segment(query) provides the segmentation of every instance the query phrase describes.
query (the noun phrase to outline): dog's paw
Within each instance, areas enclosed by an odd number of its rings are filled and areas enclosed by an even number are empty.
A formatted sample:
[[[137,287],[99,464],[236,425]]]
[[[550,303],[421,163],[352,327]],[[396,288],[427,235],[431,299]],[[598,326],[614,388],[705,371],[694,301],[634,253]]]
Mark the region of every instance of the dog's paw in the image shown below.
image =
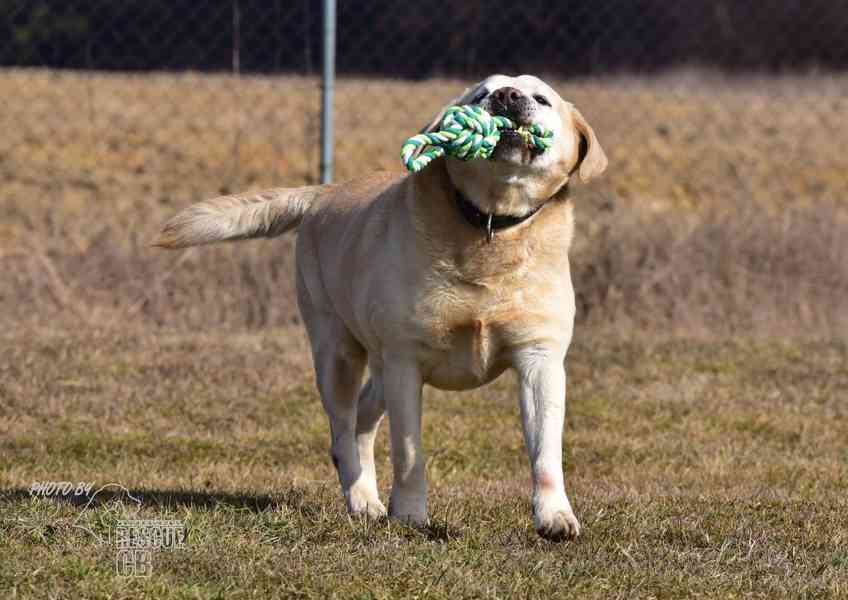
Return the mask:
[[[396,521],[413,528],[426,528],[429,524],[429,517],[425,514],[411,514],[399,513],[394,511],[390,511],[389,518]]]
[[[534,516],[535,529],[540,536],[551,541],[558,541],[575,538],[580,535],[580,524],[573,512],[569,509],[558,509],[560,510],[537,512]]]
[[[371,519],[380,519],[387,516],[387,511],[384,505],[379,500],[367,502],[364,506],[349,510],[352,516],[365,517]]]
[[[426,494],[408,494],[394,489],[390,498],[389,507],[389,518],[409,526],[421,528],[429,525],[429,521],[426,498]]]
[[[365,493],[355,490],[351,490],[346,496],[347,509],[351,516],[359,516],[374,519],[379,519],[387,516],[387,510],[376,494]]]
[[[407,503],[406,506],[392,499],[389,509],[389,518],[409,526],[419,528],[423,528],[429,526],[429,520],[426,508]]]

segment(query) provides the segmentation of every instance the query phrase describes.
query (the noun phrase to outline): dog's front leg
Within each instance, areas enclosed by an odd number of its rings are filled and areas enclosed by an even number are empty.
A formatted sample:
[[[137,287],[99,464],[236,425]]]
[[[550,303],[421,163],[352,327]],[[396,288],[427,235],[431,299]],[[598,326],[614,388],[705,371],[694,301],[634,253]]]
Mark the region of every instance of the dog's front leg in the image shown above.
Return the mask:
[[[423,526],[428,523],[427,504],[427,486],[425,470],[425,460],[422,449],[421,436],[421,411],[422,377],[415,362],[399,362],[395,360],[386,364],[383,373],[384,398],[389,421],[394,480],[390,499],[389,512],[391,517],[415,526]]]
[[[565,411],[565,389],[566,377],[563,363],[564,355],[561,351],[533,348],[519,354],[516,366],[520,381],[520,403],[525,439],[529,455],[533,481],[534,524],[538,533],[546,538],[555,539],[579,536],[580,527],[565,492],[562,462],[562,440]]]

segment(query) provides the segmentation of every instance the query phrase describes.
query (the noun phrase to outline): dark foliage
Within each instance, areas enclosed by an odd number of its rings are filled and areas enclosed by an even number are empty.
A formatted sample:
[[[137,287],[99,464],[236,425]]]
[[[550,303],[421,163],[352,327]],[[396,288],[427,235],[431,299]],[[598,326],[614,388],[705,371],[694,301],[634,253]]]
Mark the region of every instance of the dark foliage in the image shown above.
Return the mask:
[[[494,71],[527,71],[573,75],[616,71],[647,72],[680,65],[696,64],[730,70],[783,70],[848,67],[848,4],[826,0],[772,0],[768,1],[702,0],[671,2],[664,0],[621,0],[562,2],[488,0],[399,2],[387,0],[341,1],[338,8],[338,68],[341,73],[420,78],[441,74],[471,76]],[[246,72],[314,72],[319,63],[321,43],[321,3],[314,0],[93,0],[0,0],[0,47],[0,65],[117,70],[231,70],[236,66]]]

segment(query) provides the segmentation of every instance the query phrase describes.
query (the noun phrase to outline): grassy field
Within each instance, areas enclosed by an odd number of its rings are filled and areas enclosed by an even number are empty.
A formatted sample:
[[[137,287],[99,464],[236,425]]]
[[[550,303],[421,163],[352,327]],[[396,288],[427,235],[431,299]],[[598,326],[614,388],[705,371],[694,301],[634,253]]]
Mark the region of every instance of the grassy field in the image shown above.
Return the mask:
[[[12,359],[2,373],[2,455],[9,460],[0,472],[4,497],[0,498],[0,586],[21,597],[86,597],[263,598],[277,595],[314,598],[493,597],[844,597],[848,592],[848,532],[846,528],[848,472],[848,346],[840,343],[692,342],[632,343],[594,342],[581,335],[571,351],[566,479],[586,533],[576,542],[557,544],[538,539],[530,523],[529,472],[522,446],[514,382],[507,377],[482,390],[463,394],[426,393],[425,418],[434,525],[422,533],[385,522],[351,522],[345,514],[327,451],[328,429],[310,377],[304,375],[304,338],[296,329],[237,335],[173,334],[115,336],[113,332],[2,337]],[[73,525],[84,525],[105,537],[123,512],[135,515],[135,504],[121,494],[86,510],[72,503],[28,497],[31,481],[59,480],[122,483],[142,499],[141,517],[181,519],[189,529],[186,549],[156,553],[152,577],[137,579],[116,576],[115,549]],[[385,428],[377,445],[382,494],[391,483]]]
[[[848,76],[727,79],[684,72],[647,79],[621,78],[555,82],[591,120],[612,159],[608,173],[596,186],[576,188],[577,222],[573,270],[580,314],[568,363],[567,486],[585,532],[578,541],[555,544],[537,538],[530,519],[529,470],[522,443],[515,382],[508,374],[482,390],[461,394],[425,390],[425,429],[433,524],[425,531],[347,519],[329,456],[329,430],[318,399],[294,299],[292,238],[167,254],[147,246],[163,220],[190,201],[232,191],[311,183],[317,170],[317,81],[306,78],[241,78],[197,75],[105,75],[32,71],[0,71],[4,108],[0,113],[0,539],[0,596],[15,598],[264,598],[653,597],[848,598],[848,154]],[[468,82],[343,80],[338,87],[338,178],[377,168],[398,168],[398,144]],[[180,520],[188,529],[186,548],[155,553],[150,578],[119,577],[112,537],[121,516]],[[77,497],[32,497],[29,486],[38,481],[117,483],[131,491],[108,487],[88,506]],[[391,478],[385,426],[377,443],[381,491],[387,493]]]
[[[223,193],[313,182],[318,169],[318,84],[315,79],[292,77],[241,78],[196,75],[109,75],[36,71],[0,71],[4,108],[0,113],[0,199],[0,258],[8,275],[0,280],[0,323],[119,323],[189,330],[207,326],[210,315],[216,326],[233,329],[290,325],[295,314],[290,240],[169,255],[148,247],[162,222],[188,203]],[[704,335],[848,335],[848,316],[837,299],[848,294],[848,157],[841,147],[848,136],[848,76],[727,79],[685,72],[648,79],[622,78],[552,82],[582,109],[598,133],[611,161],[606,175],[588,187],[575,186],[577,225],[573,264],[581,320],[628,335],[633,329]],[[399,146],[469,81],[420,82],[344,79],[338,85],[337,180],[377,169],[400,170]]]

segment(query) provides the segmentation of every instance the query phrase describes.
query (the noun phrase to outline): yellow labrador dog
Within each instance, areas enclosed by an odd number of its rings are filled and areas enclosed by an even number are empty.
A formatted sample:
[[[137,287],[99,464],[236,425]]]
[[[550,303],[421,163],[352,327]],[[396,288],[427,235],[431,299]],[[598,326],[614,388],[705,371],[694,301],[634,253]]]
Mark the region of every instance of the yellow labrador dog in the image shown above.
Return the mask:
[[[538,77],[494,75],[471,87],[449,105],[473,103],[525,125],[537,121],[554,132],[553,147],[543,151],[529,149],[518,134],[504,133],[490,160],[438,159],[417,174],[377,174],[341,184],[285,189],[222,197],[189,207],[166,223],[157,246],[179,248],[222,241],[277,236],[297,227],[296,262],[299,307],[310,339],[319,392],[331,426],[332,452],[349,513],[377,517],[387,514],[378,494],[374,457],[374,439],[384,413],[388,413],[394,476],[388,515],[417,526],[428,523],[427,487],[421,441],[422,387],[425,383],[447,391],[481,387],[512,367],[520,377],[519,402],[532,471],[534,520],[537,531],[547,538],[578,536],[580,527],[565,492],[562,459],[566,376],[563,362],[572,336],[575,303],[567,255],[573,232],[573,218],[566,185],[575,171],[584,182],[602,174],[608,162],[592,128],[578,111]],[[361,386],[366,363],[371,379]],[[439,114],[426,130],[439,128]]]

